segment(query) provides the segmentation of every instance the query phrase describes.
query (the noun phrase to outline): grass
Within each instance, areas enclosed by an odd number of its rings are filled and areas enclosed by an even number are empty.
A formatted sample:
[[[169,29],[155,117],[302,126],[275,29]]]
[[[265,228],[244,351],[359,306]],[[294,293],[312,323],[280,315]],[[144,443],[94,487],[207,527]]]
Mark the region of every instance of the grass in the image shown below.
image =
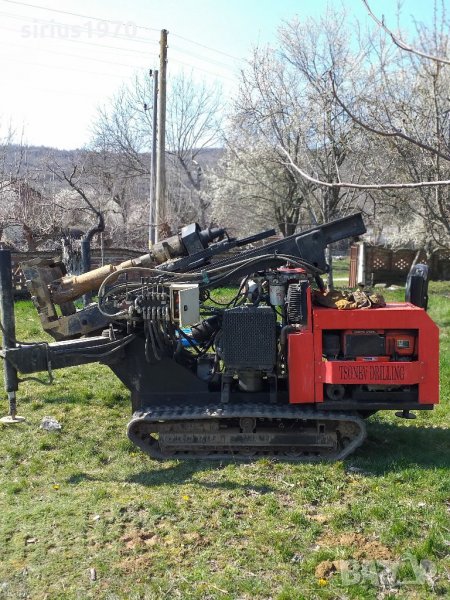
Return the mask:
[[[106,367],[92,365],[57,371],[55,385],[46,388],[33,383],[21,384],[19,412],[27,417],[26,424],[0,428],[0,599],[182,599],[265,599],[284,600],[352,598],[443,598],[449,596],[450,506],[450,407],[450,313],[449,284],[436,284],[431,289],[430,314],[441,325],[441,403],[435,411],[418,415],[417,421],[401,421],[389,413],[380,413],[368,420],[368,439],[360,450],[343,463],[311,465],[291,464],[262,459],[249,464],[169,461],[162,463],[150,460],[127,441],[125,427],[130,411],[127,391]],[[42,339],[40,326],[30,303],[20,302],[16,308],[19,339]],[[63,424],[61,433],[46,433],[38,427],[44,415],[51,415]],[[387,567],[398,569],[395,583],[390,582]],[[350,571],[341,573],[339,560],[349,561]],[[393,299],[400,299],[400,292],[385,292]]]
[[[350,261],[349,257],[343,257],[338,259],[334,258],[333,261],[333,276],[336,281],[336,286],[343,286],[348,285],[349,271],[350,265]]]

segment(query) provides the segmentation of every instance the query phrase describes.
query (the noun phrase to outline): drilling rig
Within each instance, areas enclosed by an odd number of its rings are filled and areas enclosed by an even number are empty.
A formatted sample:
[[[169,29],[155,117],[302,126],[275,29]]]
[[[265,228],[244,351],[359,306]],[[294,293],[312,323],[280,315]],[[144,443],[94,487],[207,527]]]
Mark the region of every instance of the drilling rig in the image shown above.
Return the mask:
[[[183,227],[179,233],[153,246],[149,253],[117,265],[108,265],[78,276],[67,275],[61,262],[35,259],[21,265],[43,327],[56,341],[49,343],[20,343],[16,341],[11,276],[11,258],[8,251],[0,251],[0,277],[5,383],[12,419],[15,415],[19,373],[28,374],[95,362],[106,364],[131,392],[132,415],[127,429],[130,440],[153,458],[251,459],[263,456],[299,461],[342,460],[363,443],[366,433],[365,418],[381,410],[395,410],[400,417],[413,417],[411,410],[430,410],[439,402],[438,329],[426,311],[427,267],[420,268],[409,281],[407,301],[363,309],[356,307],[343,310],[320,303],[325,294],[322,276],[328,269],[324,253],[329,244],[366,233],[362,217],[359,213],[272,242],[273,229],[242,239],[231,238],[223,228],[201,230],[196,223]],[[224,304],[214,299],[214,289],[235,285],[235,295]],[[84,309],[77,309],[75,299],[94,290],[99,299]]]

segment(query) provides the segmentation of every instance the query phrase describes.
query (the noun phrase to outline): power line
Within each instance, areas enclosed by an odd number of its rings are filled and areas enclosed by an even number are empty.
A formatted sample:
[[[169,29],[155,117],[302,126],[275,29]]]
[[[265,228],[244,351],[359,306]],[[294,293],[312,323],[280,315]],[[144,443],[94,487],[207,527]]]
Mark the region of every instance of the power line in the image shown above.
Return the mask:
[[[98,44],[94,42],[87,42],[79,40],[67,39],[63,41],[68,41],[86,45],[98,47],[104,49],[110,49],[123,52],[127,52],[140,55],[140,56],[157,60],[156,55],[150,55],[142,51],[127,49],[115,46],[111,46],[102,44]],[[173,56],[170,60],[171,63],[177,63],[182,65],[205,73],[213,76],[217,79],[226,80],[235,83],[233,79],[224,75],[220,75],[216,72],[211,71],[194,64],[185,62]],[[0,30],[16,31],[6,27],[0,26]],[[85,58],[82,56],[71,55],[68,53],[64,53],[68,56],[72,56],[76,58]],[[56,51],[44,49],[48,52],[54,53]],[[100,62],[100,60],[101,59],[92,59],[91,60]],[[57,54],[64,54],[58,51]],[[113,64],[120,64],[118,63],[110,63]],[[106,63],[108,61],[101,61]],[[44,50],[42,47],[40,50]],[[20,60],[15,58],[14,60]],[[47,64],[42,66],[48,66]],[[26,47],[17,45],[21,47]]]
[[[64,14],[84,18],[107,22],[112,24],[116,24],[121,21],[117,20],[117,21],[99,17],[66,11],[63,10],[45,7],[29,3],[21,2],[14,0],[1,0],[1,1],[20,6],[24,6],[55,13]],[[159,34],[160,29],[151,28],[143,26],[136,25],[137,28],[149,31],[158,32]],[[126,23],[125,21],[122,23]]]
[[[67,22],[37,18],[5,12],[0,12],[0,15],[13,19],[21,21],[27,21],[34,24],[35,33],[34,37],[41,37],[36,35],[37,31],[37,24],[49,25],[53,31],[51,32],[54,34],[59,34],[59,39],[67,39],[68,35],[62,35],[60,31],[62,28],[66,28],[64,33],[68,34],[70,29],[74,30],[78,34],[82,32],[86,32],[91,35],[94,34],[100,38],[106,38],[123,39],[137,43],[145,44],[152,43],[157,43],[157,41],[149,38],[138,37],[134,35],[123,35],[119,33],[110,33],[98,30],[95,32],[89,24],[79,25],[71,24]],[[48,38],[48,34],[43,33],[44,26],[40,35]],[[116,22],[115,26],[122,25],[120,22]],[[133,24],[133,28],[138,27]],[[129,25],[123,24],[127,27]],[[59,31],[55,31],[57,28]]]
[[[121,47],[102,44],[100,44],[93,42],[89,42],[76,39],[66,38],[60,41],[82,44],[92,46],[108,49],[118,50],[122,52],[126,52],[130,53],[137,54],[148,57],[148,53],[142,50],[137,50],[129,49]],[[0,25],[0,29],[17,32],[17,30],[1,26]],[[1,1],[7,1],[3,0]]]
[[[10,80],[23,82],[24,80],[27,84],[27,90],[31,90],[43,92],[63,97],[72,96],[81,96],[87,98],[98,99],[98,93],[87,93],[79,90],[79,88],[73,89],[62,88],[56,89],[29,84],[29,77],[14,77]]]
[[[229,81],[235,84],[235,80],[231,79],[231,77],[229,77],[222,75],[218,75],[218,73],[217,72],[213,72],[203,68],[196,65],[190,64],[173,57],[170,58],[170,63],[174,63],[172,62],[178,63],[182,65],[208,74],[213,76],[217,79],[220,79]]]
[[[171,34],[171,35],[178,38],[188,42],[190,43],[201,47],[218,53],[233,59],[234,60],[241,60],[243,59],[222,51],[213,48],[185,37],[174,33]]]
[[[110,49],[116,49],[125,52],[130,52],[137,53],[148,58],[149,54],[147,51],[130,49],[81,40],[65,36],[52,38],[50,35],[48,39],[56,39],[63,42],[67,41],[91,45],[98,47]],[[204,57],[176,46],[171,46],[172,50],[191,56],[196,59],[216,66],[219,66],[230,71],[234,71],[234,67],[225,63],[210,58]],[[5,13],[0,11],[0,15],[5,15],[20,20],[35,21],[31,18],[18,16]],[[131,41],[140,41],[127,36],[103,35],[101,37],[110,37],[124,39]],[[41,23],[47,23],[51,25],[69,26],[71,24],[59,22],[42,20]],[[2,26],[0,28],[11,31],[17,31],[17,29],[13,29]],[[147,43],[154,42],[156,45],[156,41],[152,40],[144,40],[140,43]],[[37,36],[30,36],[35,40]],[[152,58],[156,59],[156,55],[152,55]],[[28,35],[26,39],[29,39]]]
[[[127,22],[118,20],[116,21],[104,18],[67,11],[45,7],[29,3],[21,2],[14,0],[0,0],[1,1],[20,6],[24,6],[61,14],[102,21],[116,25],[119,23],[125,23]],[[171,35],[187,42],[209,50],[228,57],[234,60],[242,60],[242,58],[232,55],[223,51],[219,50],[177,34],[171,32]],[[156,32],[161,32],[157,29],[135,24],[135,28],[147,31]]]
[[[126,49],[98,43],[81,40],[66,36],[60,37],[55,37],[49,36],[49,39],[58,39],[58,41],[66,41],[92,45],[111,49],[116,48],[124,51],[142,54],[142,56],[149,57],[149,53],[145,51]],[[189,55],[201,61],[233,71],[233,67],[222,62],[196,54],[176,46],[170,46],[174,51]],[[137,40],[128,36],[106,35],[101,37],[110,37],[124,39],[141,43],[148,43],[152,42],[157,43],[153,40]],[[31,18],[13,15],[6,13],[0,11],[0,15],[8,16],[9,17],[20,20],[35,21]],[[40,22],[52,25],[72,27],[67,23],[52,21],[40,20]],[[0,28],[15,31],[15,30],[0,26]],[[90,29],[82,27],[83,30],[88,31]],[[30,36],[35,40],[37,36]],[[26,39],[29,39],[28,35]]]
[[[22,60],[14,57],[14,61],[24,64],[28,64],[51,69],[54,68],[63,69],[81,73],[106,75],[118,78],[123,79],[125,76],[90,71],[59,65],[52,65]],[[201,68],[196,65],[190,64],[173,57],[170,62],[173,63],[177,63],[182,65],[208,74],[213,76],[217,79],[230,81],[231,83],[235,83],[235,81],[229,77]],[[132,67],[134,65],[124,64],[87,57],[60,52],[58,50],[58,55],[64,55],[76,58],[85,59],[112,65],[115,66]],[[41,48],[41,50],[54,54],[54,51]],[[136,65],[136,69],[146,69],[146,66],[140,67]],[[0,29],[4,29],[1,25]],[[20,47],[20,45],[15,45]]]
[[[134,68],[140,68],[139,65],[127,63],[121,63],[114,61],[109,61],[89,56],[85,56],[80,54],[75,54],[64,52],[58,51],[57,56],[66,56],[82,60],[86,60],[105,64],[109,64],[114,66],[118,66]],[[28,49],[27,46],[19,44],[12,42],[8,42],[6,47],[8,48],[12,46],[24,49]],[[45,52],[55,54],[54,50],[42,47],[35,49],[39,52]],[[151,58],[157,60],[157,55],[151,55]],[[143,65],[142,68],[147,68],[147,65]],[[147,59],[149,55],[145,55]]]
[[[180,52],[184,54],[192,57],[198,60],[209,63],[213,65],[221,67],[234,72],[235,67],[225,63],[193,53],[182,48],[170,44],[170,50],[177,52]]]
[[[19,59],[15,59],[17,63],[30,65],[50,69],[62,69],[65,71],[69,71],[81,73],[86,74],[90,74],[98,76],[102,76],[118,78],[124,80],[125,76],[113,73],[107,73],[103,71],[88,71],[84,69],[78,69],[73,67],[69,67],[65,65],[44,64],[38,62],[30,61]]]
[[[67,37],[63,37],[60,41],[67,41],[108,50],[112,50],[129,53],[137,54],[143,57],[145,56],[147,60],[151,57],[155,61],[157,59],[156,55],[149,55],[149,53],[142,50],[137,50],[92,42]],[[86,18],[98,19],[98,18],[71,12],[48,8],[28,3],[20,2],[13,0],[0,0],[12,4],[36,8],[48,11]],[[217,79],[227,80],[234,83],[234,80],[229,77],[221,76],[217,73],[179,59],[174,56],[170,61],[187,67],[192,68],[213,76]],[[191,52],[175,47],[175,52],[181,52],[191,56],[196,59],[210,64],[216,66],[220,66],[231,71],[233,67],[212,59],[198,56]],[[121,63],[115,63],[105,60],[73,55],[74,54],[59,52],[58,50],[58,54],[109,64],[126,67],[131,67],[132,65]],[[234,59],[237,58],[225,53],[188,39],[182,36],[175,35],[175,37],[219,53]],[[0,13],[17,19],[34,20],[27,17],[5,13]],[[40,63],[21,61],[30,64],[47,68],[52,68],[50,65],[44,65]],[[84,72],[94,74],[98,73],[70,68],[66,69],[78,72]],[[141,26],[135,26],[141,29],[152,31],[159,31],[154,29],[148,28]],[[18,31],[1,25],[0,29],[12,31]],[[120,21],[113,21],[104,19],[104,21],[116,24]],[[38,49],[48,52],[55,52],[44,48]],[[45,22],[52,24],[57,22],[41,20]],[[71,25],[67,23],[60,23],[60,25]],[[16,44],[16,46],[25,48],[26,47]],[[53,68],[63,68],[59,66]],[[144,40],[150,42],[153,40]]]

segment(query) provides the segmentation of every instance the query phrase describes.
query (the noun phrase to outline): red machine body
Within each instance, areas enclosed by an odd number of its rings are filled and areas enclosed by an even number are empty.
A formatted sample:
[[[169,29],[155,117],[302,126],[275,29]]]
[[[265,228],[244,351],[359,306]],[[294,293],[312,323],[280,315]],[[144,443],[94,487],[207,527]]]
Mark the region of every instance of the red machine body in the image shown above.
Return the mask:
[[[308,322],[302,329],[288,336],[289,400],[292,404],[334,403],[345,409],[348,401],[354,408],[356,400],[363,407],[365,403],[377,402],[377,408],[394,409],[398,403],[409,402],[431,406],[439,403],[439,332],[437,326],[423,309],[409,303],[391,303],[382,308],[341,310],[312,305],[310,293],[308,299]]]

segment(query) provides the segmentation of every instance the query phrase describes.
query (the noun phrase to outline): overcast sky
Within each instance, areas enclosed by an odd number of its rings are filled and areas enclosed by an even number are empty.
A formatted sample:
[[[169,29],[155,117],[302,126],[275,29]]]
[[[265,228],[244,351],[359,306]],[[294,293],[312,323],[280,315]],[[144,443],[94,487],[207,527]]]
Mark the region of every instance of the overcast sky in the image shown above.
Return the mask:
[[[136,72],[145,71],[158,65],[159,33],[162,28],[169,30],[169,74],[182,68],[209,82],[220,82],[226,95],[231,95],[235,89],[236,74],[255,45],[274,42],[278,25],[296,15],[300,17],[317,16],[326,9],[327,0],[128,0],[31,0],[27,2],[0,0],[0,121],[3,128],[11,121],[18,132],[23,129],[26,142],[31,144],[70,148],[81,147],[89,142],[91,125],[99,105],[106,104],[117,88],[131,79]],[[426,1],[404,0],[402,25],[408,29],[412,17],[425,22],[431,17],[430,5]],[[379,15],[384,14],[395,26],[395,0],[371,0],[372,9]],[[365,19],[366,12],[360,0],[343,0],[342,5],[358,18]]]

